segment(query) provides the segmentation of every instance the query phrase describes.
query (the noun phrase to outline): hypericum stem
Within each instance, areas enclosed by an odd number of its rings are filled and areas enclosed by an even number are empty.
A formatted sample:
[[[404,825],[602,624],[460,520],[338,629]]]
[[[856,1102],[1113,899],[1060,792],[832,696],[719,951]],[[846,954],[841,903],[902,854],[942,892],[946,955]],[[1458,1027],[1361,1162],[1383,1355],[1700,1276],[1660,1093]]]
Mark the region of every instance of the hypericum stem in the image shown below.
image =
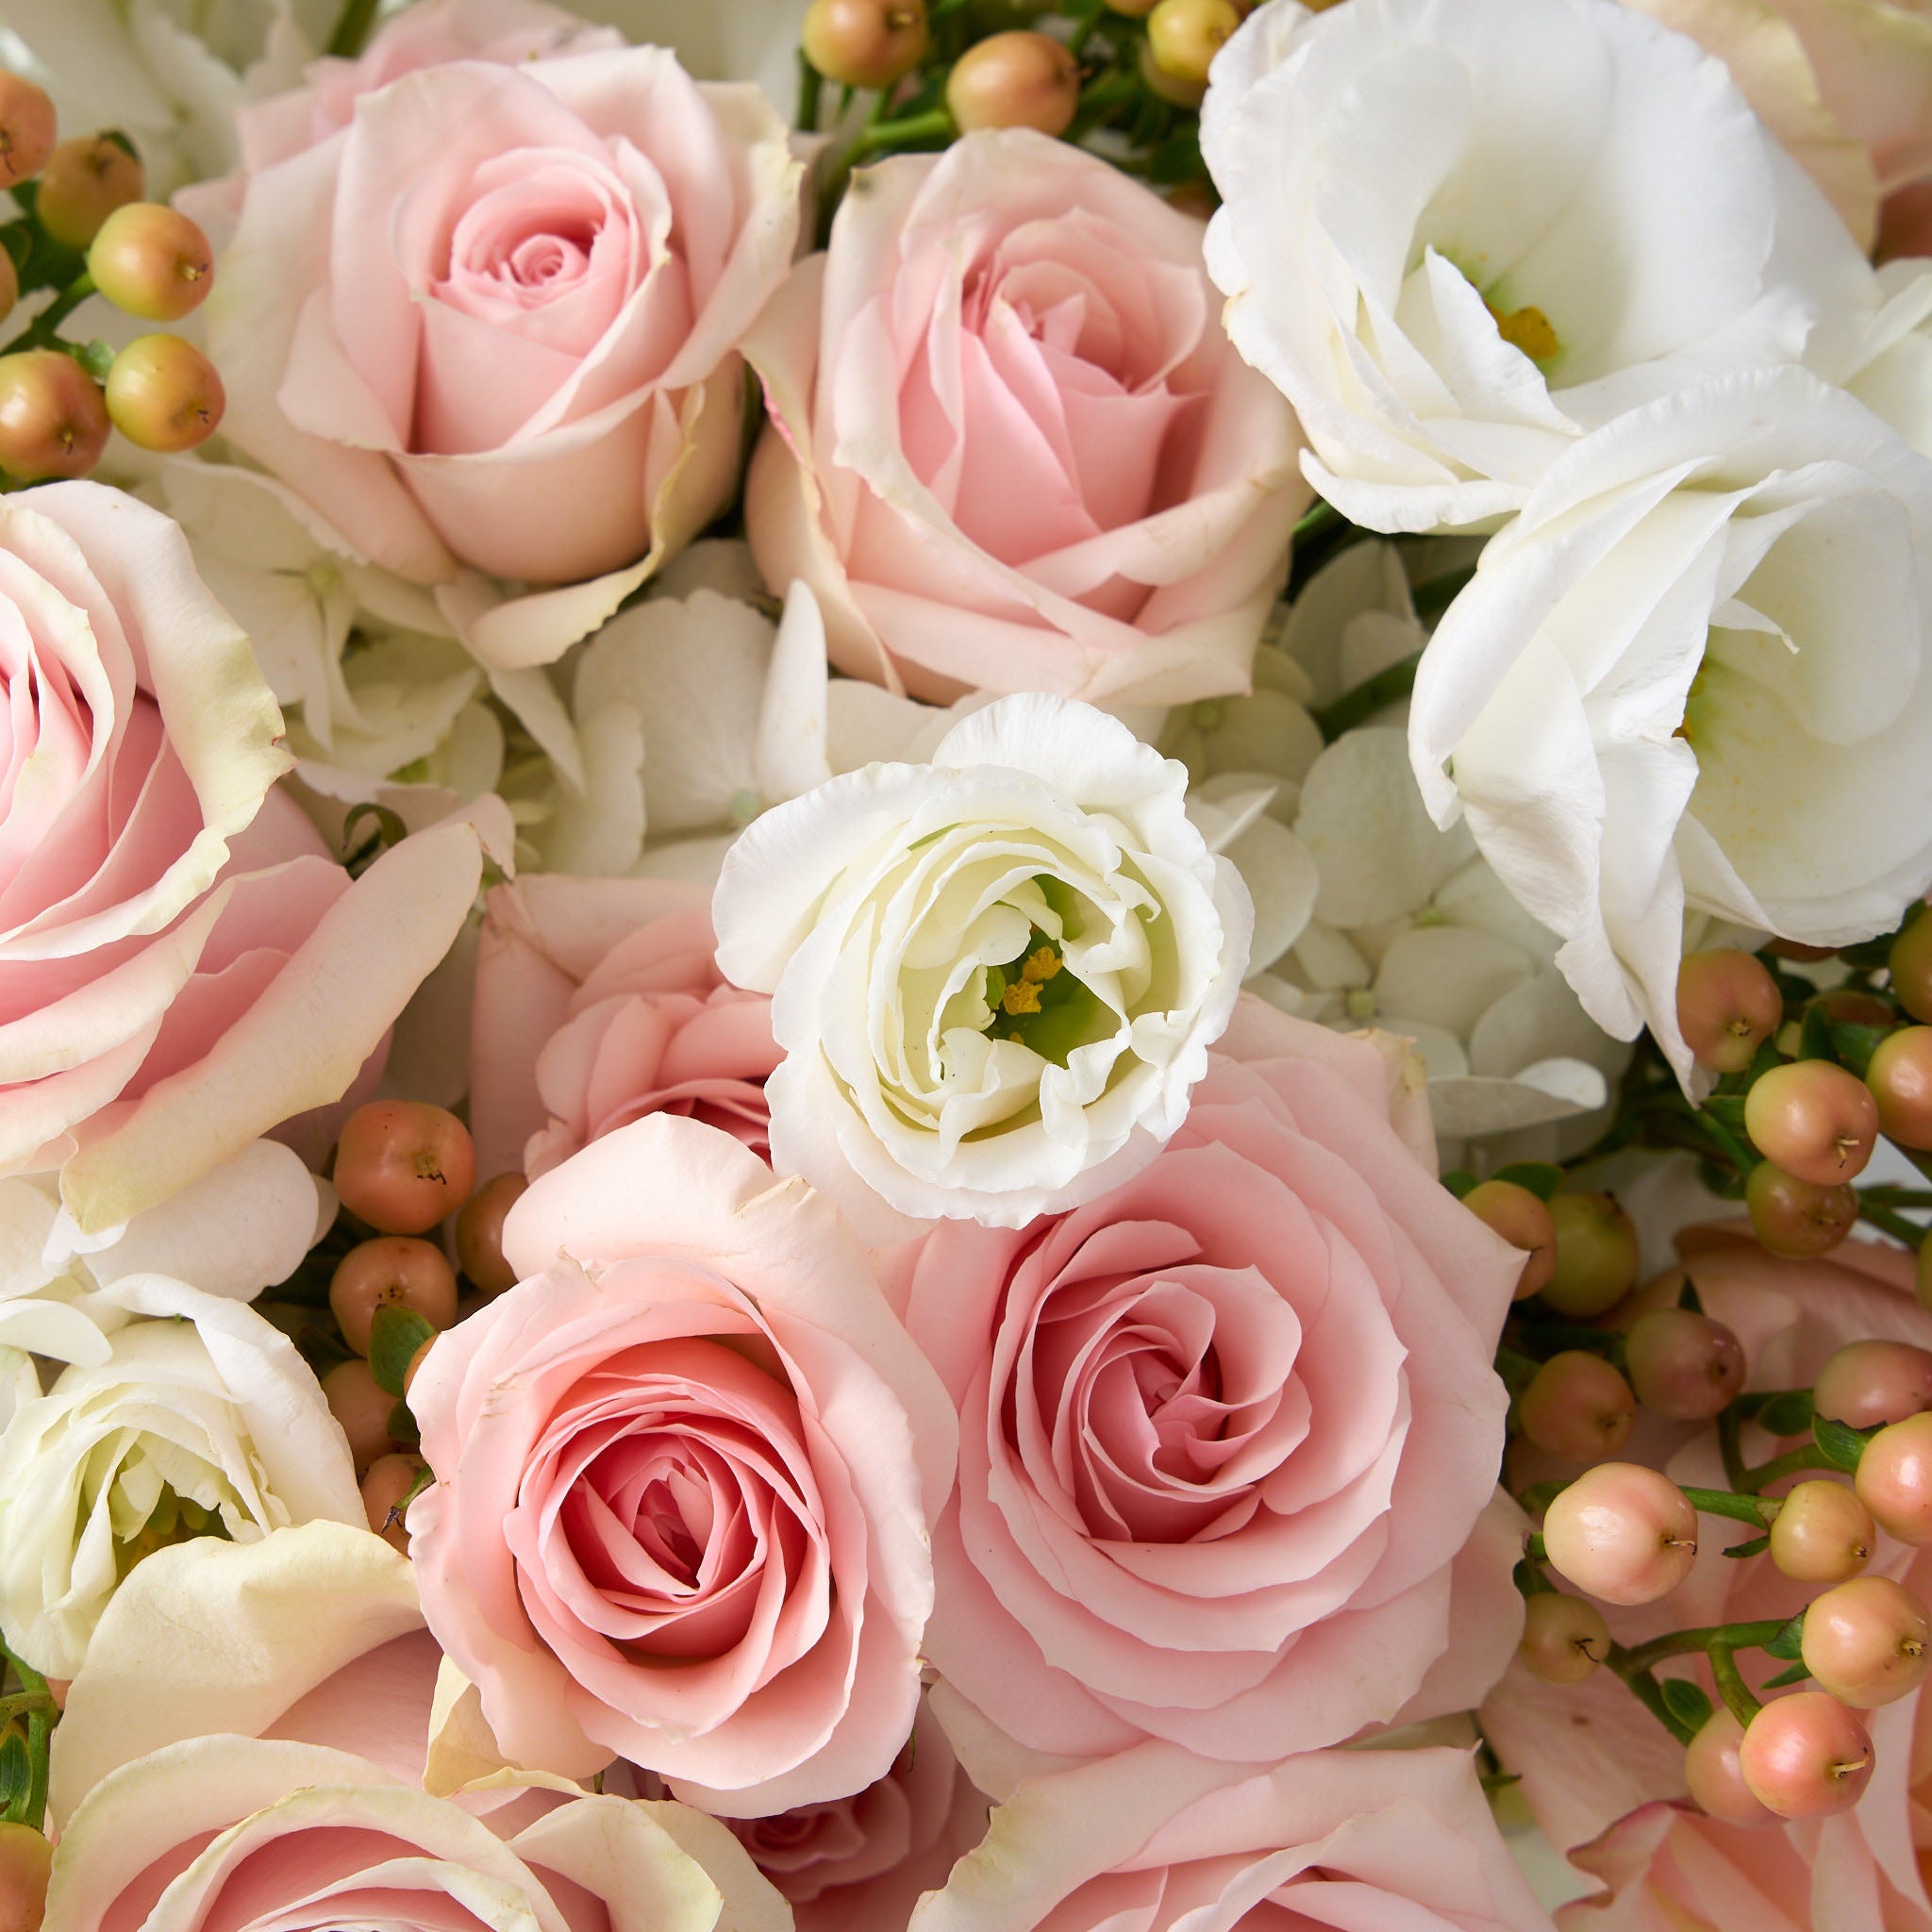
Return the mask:
[[[951,115],[943,108],[935,108],[924,113],[891,120],[877,121],[861,129],[855,137],[842,164],[847,168],[869,153],[908,142],[951,139],[955,129]]]
[[[1625,1655],[1613,1646],[1607,1662],[1622,1678],[1626,1687],[1665,1727],[1680,1744],[1689,1745],[1694,1735],[1693,1729],[1670,1708],[1659,1684],[1648,1669],[1629,1665]]]
[[[51,1736],[58,1710],[44,1678],[0,1641],[0,1663],[10,1664],[23,1688],[20,1696],[32,1702],[25,1711],[27,1721],[26,1737],[30,1765],[29,1789],[6,1814],[8,1822],[25,1824],[39,1831],[44,1826],[47,1801]]]
[[[1644,1670],[1668,1657],[1724,1648],[1727,1653],[1740,1648],[1757,1648],[1773,1641],[1787,1628],[1787,1620],[1776,1619],[1701,1627],[1673,1632],[1616,1654],[1612,1658],[1620,1672]]]
[[[1785,1453],[1763,1464],[1746,1468],[1737,1482],[1737,1487],[1748,1494],[1755,1495],[1773,1483],[1786,1476],[1810,1470],[1832,1469],[1838,1467],[1814,1445],[1807,1445]]]
[[[83,271],[16,339],[7,345],[7,353],[51,346],[56,342],[58,325],[95,291],[95,285],[91,275]]]
[[[1916,1252],[1924,1240],[1926,1230],[1891,1208],[1874,1202],[1871,1195],[1876,1191],[1869,1190],[1857,1193],[1859,1217],[1903,1242]]]
[[[1724,1410],[1718,1419],[1718,1440],[1725,1475],[1734,1490],[1742,1491],[1746,1486],[1748,1468],[1743,1457],[1741,1442],[1742,1416],[1735,1401]]]
[[[1341,514],[1333,505],[1323,499],[1318,499],[1292,527],[1291,541],[1296,544],[1330,526],[1340,525],[1342,521]]]
[[[1762,1707],[1743,1680],[1737,1668],[1730,1645],[1719,1642],[1710,1645],[1709,1659],[1715,1684],[1724,1704],[1741,1726],[1748,1727]]]
[[[1764,1503],[1755,1495],[1738,1493],[1728,1491],[1686,1487],[1683,1492],[1699,1512],[1725,1517],[1745,1523],[1759,1530],[1768,1528],[1770,1519]]]
[[[800,130],[807,133],[818,132],[824,77],[800,48],[797,55],[799,69],[799,87],[797,100],[797,125]]]

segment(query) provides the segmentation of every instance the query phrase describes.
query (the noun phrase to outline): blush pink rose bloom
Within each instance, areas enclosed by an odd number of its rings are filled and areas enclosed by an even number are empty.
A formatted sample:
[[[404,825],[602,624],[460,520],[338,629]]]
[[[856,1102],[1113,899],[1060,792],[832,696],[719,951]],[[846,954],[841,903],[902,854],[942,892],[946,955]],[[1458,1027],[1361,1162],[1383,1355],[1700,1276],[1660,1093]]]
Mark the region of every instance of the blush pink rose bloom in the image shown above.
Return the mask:
[[[244,636],[198,578],[181,531],[160,513],[112,489],[74,481],[10,497],[0,509],[0,683],[8,701],[0,736],[0,1173],[60,1168],[63,1198],[87,1228],[115,1225],[197,1178],[265,1131],[342,1095],[464,921],[481,871],[479,834],[471,824],[441,827],[399,846],[355,884],[275,780],[294,762],[280,743],[281,717]],[[374,955],[345,977],[333,963],[366,947]],[[298,1013],[309,1050],[285,1050]]]
[[[942,1392],[896,1322],[861,1247],[827,1202],[796,1181],[781,1182],[738,1141],[702,1124],[658,1113],[608,1134],[533,1183],[508,1217],[504,1249],[521,1283],[437,1341],[410,1395],[436,1482],[409,1508],[412,1552],[431,1629],[479,1692],[483,1716],[511,1762],[585,1776],[621,1754],[715,1812],[747,1816],[848,1796],[883,1776],[907,1740],[918,1702],[921,1637],[932,1604],[928,1531],[953,1476],[953,1420]]]
[[[698,85],[665,49],[613,47],[499,65],[473,59],[418,69],[356,99],[354,115],[334,134],[248,175],[238,225],[207,310],[208,348],[227,386],[226,438],[309,501],[364,559],[441,588],[446,611],[479,656],[505,670],[549,660],[593,625],[730,500],[737,477],[746,387],[737,341],[784,275],[796,239],[799,174],[776,113],[750,85]],[[507,603],[484,577],[552,589]]]
[[[472,1031],[471,1122],[483,1174],[521,1169],[534,1177],[553,1168],[590,1141],[651,1112],[681,1113],[724,1130],[768,1161],[770,1123],[763,1084],[782,1058],[770,1031],[770,998],[729,986],[717,968],[707,889],[687,882],[541,874],[488,893],[478,954]]]
[[[1470,1707],[1500,1673],[1521,1628],[1507,1574],[1519,1551],[1506,1521],[1470,1543],[1495,1489],[1507,1401],[1490,1363],[1521,1259],[1444,1191],[1392,1125],[1389,1067],[1375,1048],[1244,1000],[1227,1040],[1250,1063],[1213,1056],[1184,1125],[1149,1167],[1108,1195],[1016,1232],[945,1222],[925,1237],[911,1269],[907,1322],[959,1407],[959,1484],[934,1538],[939,1600],[925,1649],[947,1687],[1019,1746],[1056,1757],[1087,1757],[1162,1737],[1212,1757],[1261,1761],[1341,1741],[1369,1725]],[[1459,1555],[1471,1546],[1461,1585],[1483,1607],[1451,1637]]]
[[[1219,325],[1220,302],[1202,267],[1202,225],[1091,154],[1023,129],[968,134],[941,155],[898,157],[860,172],[839,211],[827,253],[801,264],[746,343],[772,414],[746,485],[747,531],[761,573],[775,591],[803,578],[817,595],[837,668],[923,698],[948,699],[971,689],[1165,704],[1245,690],[1261,627],[1285,577],[1291,527],[1310,494],[1296,467],[1299,437],[1289,405],[1237,355]]]
[[[993,1814],[988,1837],[911,1915],[912,1932],[1550,1932],[1550,1924],[1497,1833],[1469,1756],[1447,1748],[1324,1752],[1291,1757],[1272,1771],[1204,1761],[1167,1744],[1146,1744],[1119,1757],[1024,1782]]]

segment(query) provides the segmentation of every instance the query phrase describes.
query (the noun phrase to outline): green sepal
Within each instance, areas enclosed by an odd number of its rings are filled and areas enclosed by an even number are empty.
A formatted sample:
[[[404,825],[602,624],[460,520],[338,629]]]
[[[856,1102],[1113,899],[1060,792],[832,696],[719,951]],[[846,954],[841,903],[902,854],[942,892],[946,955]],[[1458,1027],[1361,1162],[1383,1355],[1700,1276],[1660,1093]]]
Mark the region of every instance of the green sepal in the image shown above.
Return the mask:
[[[1811,1674],[1807,1666],[1800,1660],[1777,1674],[1767,1679],[1761,1688],[1769,1690],[1788,1687],[1807,1680]]]
[[[420,1312],[390,1304],[376,1309],[372,1325],[369,1354],[370,1367],[377,1386],[392,1395],[403,1397],[405,1374],[424,1343],[433,1339],[438,1331]]]
[[[1805,1612],[1801,1611],[1788,1622],[1772,1641],[1761,1646],[1767,1656],[1785,1661],[1797,1659],[1801,1655]]]

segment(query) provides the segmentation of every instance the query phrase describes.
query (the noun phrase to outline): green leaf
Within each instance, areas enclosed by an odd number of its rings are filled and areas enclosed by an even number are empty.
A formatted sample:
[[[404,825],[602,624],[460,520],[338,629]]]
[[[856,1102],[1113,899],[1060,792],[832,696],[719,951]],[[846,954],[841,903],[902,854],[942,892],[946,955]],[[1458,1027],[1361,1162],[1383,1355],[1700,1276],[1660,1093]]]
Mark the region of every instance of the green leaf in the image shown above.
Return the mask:
[[[1818,1447],[1834,1468],[1856,1474],[1866,1443],[1878,1430],[1859,1430],[1833,1419],[1814,1415],[1811,1431]]]
[[[370,1367],[378,1388],[400,1398],[404,1393],[404,1377],[421,1347],[437,1335],[437,1329],[420,1312],[390,1304],[376,1309],[372,1325],[369,1357]]]
[[[1477,1176],[1464,1169],[1457,1168],[1441,1176],[1441,1184],[1458,1200],[1462,1199],[1479,1184]]]
[[[1493,1177],[1524,1188],[1545,1202],[1553,1196],[1564,1179],[1564,1171],[1553,1163],[1526,1161],[1508,1164],[1499,1170]]]
[[[1833,1021],[1828,1023],[1829,1035],[1837,1057],[1848,1070],[1862,1078],[1877,1047],[1892,1029],[1887,1026],[1859,1023]]]
[[[1660,1679],[1660,1689],[1665,1706],[1675,1718],[1693,1732],[1701,1728],[1713,1713],[1714,1706],[1708,1694],[1690,1679],[1672,1677]]]
[[[391,1412],[388,1424],[391,1440],[398,1444],[412,1445],[420,1442],[420,1432],[415,1419],[406,1401],[398,1401]]]
[[[1756,1418],[1760,1426],[1775,1437],[1783,1439],[1804,1435],[1812,1428],[1814,1415],[1812,1396],[1808,1389],[1777,1391],[1760,1407]]]
[[[1767,1656],[1785,1661],[1797,1659],[1801,1655],[1805,1612],[1801,1611],[1785,1624],[1774,1639],[1761,1647]]]
[[[9,1727],[0,1740],[0,1816],[12,1823],[24,1822],[24,1812],[32,1786],[32,1760],[25,1739],[20,1729]]]
[[[1775,1675],[1768,1678],[1762,1688],[1769,1689],[1783,1688],[1807,1680],[1811,1674],[1807,1666],[1800,1660]]]

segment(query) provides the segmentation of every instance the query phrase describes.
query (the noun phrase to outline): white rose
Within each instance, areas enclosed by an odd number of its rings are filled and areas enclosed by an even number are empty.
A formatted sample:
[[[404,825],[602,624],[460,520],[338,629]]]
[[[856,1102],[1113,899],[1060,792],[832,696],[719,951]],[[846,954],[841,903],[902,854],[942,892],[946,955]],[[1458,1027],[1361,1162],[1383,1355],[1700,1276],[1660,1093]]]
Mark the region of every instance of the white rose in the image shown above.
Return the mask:
[[[906,1231],[906,1218],[961,1217],[1009,1227],[1105,1192],[1150,1160],[1185,1117],[1189,1094],[1231,1011],[1247,961],[1253,911],[1234,866],[1213,857],[1185,812],[1186,770],[1140,742],[1124,724],[1080,703],[1035,694],[1004,699],[957,724],[924,765],[872,764],[758,818],[727,855],[714,907],[721,970],[741,985],[774,993],[773,1031],[788,1058],[768,1083],[774,1164],[826,1191],[864,1232],[879,1240]]]
[[[1303,464],[1319,490],[1356,522],[1389,531],[1473,525],[1508,513],[1569,442],[1618,411],[1679,387],[1699,373],[1795,360],[1820,313],[1850,298],[1870,274],[1830,205],[1759,125],[1722,64],[1645,16],[1604,0],[1360,0],[1319,13],[1277,0],[1254,14],[1218,58],[1202,121],[1203,149],[1224,200],[1207,237],[1208,270],[1229,298],[1225,325],[1243,355],[1290,395],[1312,446]]]
[[[1686,908],[1807,943],[1842,944],[1890,929],[1903,905],[1932,883],[1932,468],[1856,400],[1797,369],[1727,377],[1615,420],[1558,460],[1514,523],[1494,538],[1423,657],[1410,708],[1410,751],[1424,797],[1440,824],[1464,814],[1480,848],[1524,908],[1564,939],[1556,961],[1594,1020],[1622,1039],[1647,1024],[1688,1076],[1674,1008]]]
[[[281,1526],[323,1518],[359,1525],[366,1521],[347,1445],[312,1373],[286,1338],[253,1309],[165,1276],[134,1274],[99,1291],[134,1320],[107,1337],[104,1358],[65,1368],[47,1394],[21,1403],[0,1439],[0,1630],[19,1655],[46,1674],[72,1677],[120,1577],[149,1550],[202,1533],[250,1542]]]

